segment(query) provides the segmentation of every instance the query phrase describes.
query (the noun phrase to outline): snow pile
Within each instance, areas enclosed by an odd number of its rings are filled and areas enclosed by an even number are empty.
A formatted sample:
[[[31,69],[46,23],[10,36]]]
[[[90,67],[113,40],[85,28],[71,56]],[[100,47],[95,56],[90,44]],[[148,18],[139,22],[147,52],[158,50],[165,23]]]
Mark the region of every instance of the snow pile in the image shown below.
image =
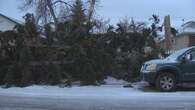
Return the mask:
[[[128,84],[128,82],[123,80],[119,80],[115,78],[111,77],[106,77],[108,78],[104,80],[107,86],[108,85],[124,85]]]
[[[140,81],[140,82],[133,83],[130,85],[132,85],[134,89],[142,89],[149,86],[149,84],[148,83],[144,81]]]

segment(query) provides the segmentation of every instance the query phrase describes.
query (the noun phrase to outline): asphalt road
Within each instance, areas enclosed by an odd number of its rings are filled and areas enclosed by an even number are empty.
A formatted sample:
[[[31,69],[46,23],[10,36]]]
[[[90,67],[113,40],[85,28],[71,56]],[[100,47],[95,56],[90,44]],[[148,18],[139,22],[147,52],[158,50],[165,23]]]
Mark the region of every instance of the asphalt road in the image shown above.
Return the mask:
[[[142,96],[130,98],[120,98],[122,99],[111,98],[107,99],[107,98],[78,98],[54,98],[34,97],[14,96],[7,96],[3,95],[2,97],[0,94],[0,110],[195,110],[195,96],[193,97],[183,97],[182,95],[177,97],[177,98],[172,97],[174,98],[169,97],[172,95],[165,96],[167,95],[165,93],[164,96],[160,95],[151,96],[151,98],[149,95],[144,97]]]

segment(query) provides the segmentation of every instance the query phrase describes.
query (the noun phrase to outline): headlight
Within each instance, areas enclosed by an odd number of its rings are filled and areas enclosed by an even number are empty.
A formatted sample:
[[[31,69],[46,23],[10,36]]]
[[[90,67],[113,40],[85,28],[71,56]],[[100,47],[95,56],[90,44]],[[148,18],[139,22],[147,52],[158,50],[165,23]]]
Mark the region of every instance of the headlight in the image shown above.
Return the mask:
[[[148,64],[145,69],[147,71],[156,71],[156,66],[158,65],[154,64]]]

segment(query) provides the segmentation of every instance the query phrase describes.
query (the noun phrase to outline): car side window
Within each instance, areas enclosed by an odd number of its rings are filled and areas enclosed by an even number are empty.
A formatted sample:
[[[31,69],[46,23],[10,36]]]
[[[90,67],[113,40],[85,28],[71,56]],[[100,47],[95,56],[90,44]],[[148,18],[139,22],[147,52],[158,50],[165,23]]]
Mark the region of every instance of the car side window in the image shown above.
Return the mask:
[[[192,59],[192,61],[195,61],[195,51],[191,51],[191,54],[190,52]]]

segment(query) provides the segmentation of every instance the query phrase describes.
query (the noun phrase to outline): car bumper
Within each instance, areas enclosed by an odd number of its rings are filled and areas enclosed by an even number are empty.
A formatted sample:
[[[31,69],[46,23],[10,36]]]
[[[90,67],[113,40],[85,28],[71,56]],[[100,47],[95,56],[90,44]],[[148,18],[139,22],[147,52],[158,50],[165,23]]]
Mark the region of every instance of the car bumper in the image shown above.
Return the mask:
[[[141,72],[141,79],[144,81],[151,83],[155,83],[156,73],[157,72]]]

